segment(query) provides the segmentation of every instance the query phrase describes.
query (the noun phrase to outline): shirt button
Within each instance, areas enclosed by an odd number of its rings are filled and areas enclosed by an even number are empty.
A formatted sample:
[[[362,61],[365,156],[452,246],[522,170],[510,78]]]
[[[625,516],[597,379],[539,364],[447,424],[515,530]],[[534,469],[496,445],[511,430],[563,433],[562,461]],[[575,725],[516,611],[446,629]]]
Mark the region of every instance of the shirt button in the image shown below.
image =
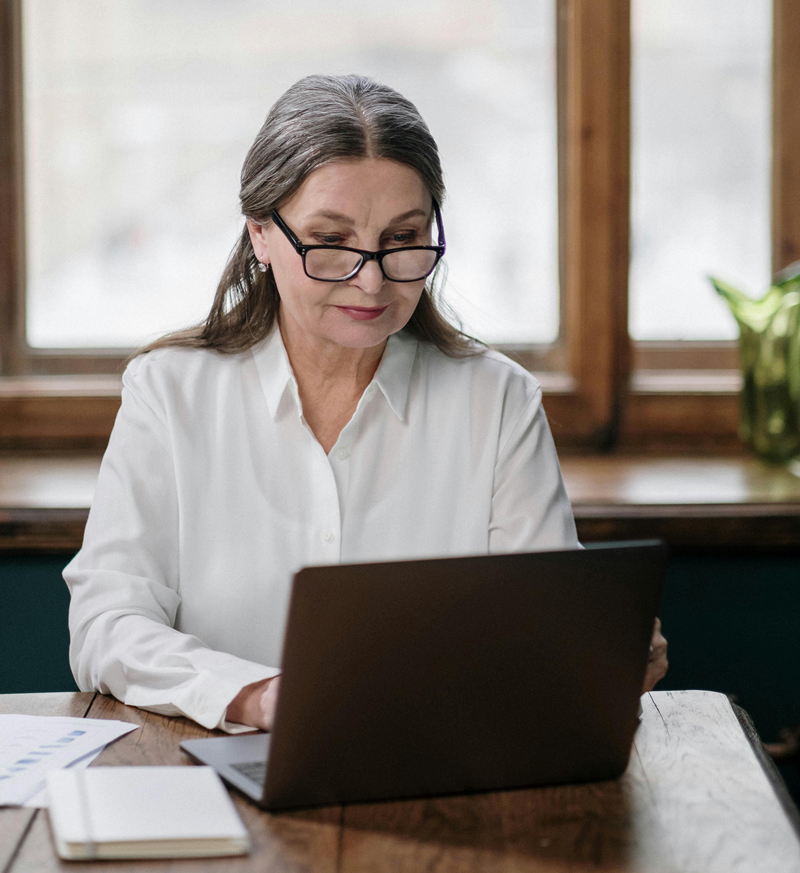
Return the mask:
[[[332,543],[335,539],[335,534],[330,530],[324,530],[322,536],[323,541],[327,543]]]
[[[344,448],[340,448],[337,452],[337,456],[339,460],[345,460],[349,457],[350,453],[349,449]]]

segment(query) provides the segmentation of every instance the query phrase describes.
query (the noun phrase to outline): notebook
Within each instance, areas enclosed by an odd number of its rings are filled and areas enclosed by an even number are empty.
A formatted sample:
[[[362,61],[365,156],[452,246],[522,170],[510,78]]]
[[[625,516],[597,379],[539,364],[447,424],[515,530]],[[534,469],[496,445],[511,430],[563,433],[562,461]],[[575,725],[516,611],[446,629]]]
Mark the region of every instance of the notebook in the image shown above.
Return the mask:
[[[51,824],[58,853],[63,859],[182,858],[247,854],[250,847],[249,835],[220,779],[211,767],[118,767],[91,767],[85,770],[64,769],[50,771],[47,775]]]

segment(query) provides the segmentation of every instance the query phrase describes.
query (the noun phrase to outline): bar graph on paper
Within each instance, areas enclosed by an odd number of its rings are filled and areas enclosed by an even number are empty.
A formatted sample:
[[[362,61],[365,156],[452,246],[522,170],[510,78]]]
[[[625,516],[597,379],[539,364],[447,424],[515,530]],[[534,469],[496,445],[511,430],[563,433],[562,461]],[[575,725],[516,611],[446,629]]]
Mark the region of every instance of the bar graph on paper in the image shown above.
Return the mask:
[[[48,770],[75,766],[99,753],[104,746],[137,727],[132,724],[111,720],[15,715],[0,715],[0,806],[22,805],[41,792],[45,783],[45,775]]]

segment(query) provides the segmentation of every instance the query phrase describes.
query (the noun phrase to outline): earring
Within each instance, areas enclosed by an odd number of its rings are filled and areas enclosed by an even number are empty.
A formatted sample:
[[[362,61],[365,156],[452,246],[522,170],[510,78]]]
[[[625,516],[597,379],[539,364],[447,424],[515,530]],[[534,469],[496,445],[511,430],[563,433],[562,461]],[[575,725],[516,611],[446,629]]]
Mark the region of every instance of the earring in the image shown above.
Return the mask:
[[[267,271],[267,265],[262,262],[259,261],[258,264],[257,269],[262,273],[266,273]]]

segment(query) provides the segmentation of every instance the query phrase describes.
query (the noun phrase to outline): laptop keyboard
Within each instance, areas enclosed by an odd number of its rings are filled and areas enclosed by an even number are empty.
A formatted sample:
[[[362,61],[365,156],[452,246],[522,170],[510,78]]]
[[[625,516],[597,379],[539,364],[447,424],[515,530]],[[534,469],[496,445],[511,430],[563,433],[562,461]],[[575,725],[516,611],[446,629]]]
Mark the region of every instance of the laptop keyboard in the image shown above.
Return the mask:
[[[266,762],[262,760],[258,761],[237,763],[231,765],[233,768],[258,784],[263,786],[266,770]]]

